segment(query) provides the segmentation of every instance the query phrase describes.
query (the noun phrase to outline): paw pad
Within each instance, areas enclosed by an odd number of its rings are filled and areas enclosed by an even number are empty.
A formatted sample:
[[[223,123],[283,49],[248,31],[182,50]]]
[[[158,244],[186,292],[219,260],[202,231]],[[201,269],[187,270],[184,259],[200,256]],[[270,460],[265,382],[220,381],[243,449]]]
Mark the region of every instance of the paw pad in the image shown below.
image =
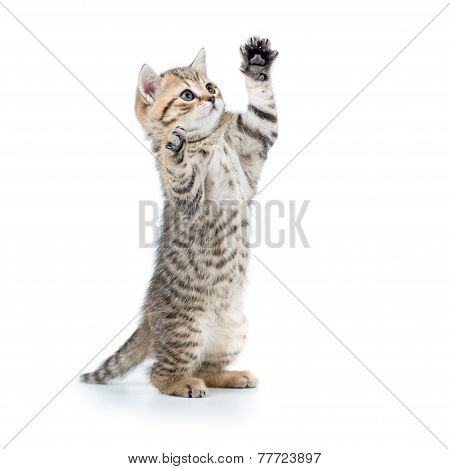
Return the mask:
[[[265,38],[252,37],[241,47],[242,63],[241,70],[246,74],[259,81],[265,81],[268,77],[270,68],[278,53],[277,51],[271,49],[269,40]]]

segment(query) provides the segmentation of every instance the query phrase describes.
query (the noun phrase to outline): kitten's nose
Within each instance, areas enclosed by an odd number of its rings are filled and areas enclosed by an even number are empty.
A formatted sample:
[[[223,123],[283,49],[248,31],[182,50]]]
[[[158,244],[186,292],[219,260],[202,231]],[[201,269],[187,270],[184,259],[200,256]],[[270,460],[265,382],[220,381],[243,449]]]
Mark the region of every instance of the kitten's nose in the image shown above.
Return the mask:
[[[215,102],[215,96],[209,96],[211,97],[208,98],[206,99],[214,104]]]

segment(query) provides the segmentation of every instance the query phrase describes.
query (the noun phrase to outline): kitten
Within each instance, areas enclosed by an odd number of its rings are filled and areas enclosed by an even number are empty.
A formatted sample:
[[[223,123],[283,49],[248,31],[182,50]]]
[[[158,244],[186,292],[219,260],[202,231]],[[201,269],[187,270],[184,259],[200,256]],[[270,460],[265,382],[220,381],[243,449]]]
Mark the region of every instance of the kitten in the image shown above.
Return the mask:
[[[227,387],[238,388],[255,387],[258,381],[250,372],[225,370],[243,349],[248,325],[240,307],[247,263],[246,230],[248,223],[248,205],[255,192],[262,167],[277,136],[277,116],[270,76],[271,65],[279,52],[270,49],[269,40],[252,37],[241,47],[242,67],[248,92],[248,112],[239,114],[227,112],[219,87],[206,76],[205,50],[201,50],[190,66],[177,68],[158,75],[148,65],[144,65],[139,75],[135,109],[138,120],[151,139],[162,183],[165,202],[161,234],[155,270],[143,307],[143,316],[140,326],[118,351],[110,357],[95,371],[81,376],[82,382],[103,383],[125,374],[148,356],[156,359],[150,371],[150,380],[162,393],[184,397],[205,397],[208,387]]]

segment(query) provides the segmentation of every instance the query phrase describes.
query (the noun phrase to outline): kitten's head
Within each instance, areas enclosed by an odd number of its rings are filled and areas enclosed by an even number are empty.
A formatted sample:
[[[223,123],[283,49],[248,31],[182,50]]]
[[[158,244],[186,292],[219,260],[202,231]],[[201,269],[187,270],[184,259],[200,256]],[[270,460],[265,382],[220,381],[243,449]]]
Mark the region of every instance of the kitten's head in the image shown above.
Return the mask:
[[[204,49],[201,49],[197,56],[190,66],[173,69],[159,75],[147,65],[143,66],[139,74],[136,104],[136,115],[142,126],[151,134],[159,132],[166,128],[171,128],[177,125],[181,125],[188,131],[195,131],[205,135],[209,134],[215,127],[224,111],[224,102],[218,86],[209,80],[206,74],[206,58]]]

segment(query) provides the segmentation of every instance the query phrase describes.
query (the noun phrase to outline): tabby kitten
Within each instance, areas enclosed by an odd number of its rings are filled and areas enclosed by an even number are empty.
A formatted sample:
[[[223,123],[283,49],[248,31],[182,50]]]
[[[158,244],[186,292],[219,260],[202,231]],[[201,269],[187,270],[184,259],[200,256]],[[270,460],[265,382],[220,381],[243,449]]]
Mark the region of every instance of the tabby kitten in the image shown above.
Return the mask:
[[[229,371],[225,369],[243,349],[248,326],[240,306],[247,263],[246,228],[248,224],[248,205],[255,192],[262,167],[277,136],[277,116],[270,75],[271,65],[279,52],[270,49],[269,40],[252,37],[240,48],[242,59],[241,70],[245,76],[249,103],[246,113],[227,113],[219,87],[206,76],[205,50],[201,50],[191,65],[173,69],[159,75],[145,64],[139,75],[135,109],[139,121],[151,140],[161,178],[165,201],[161,234],[155,270],[143,307],[143,316],[139,327],[118,351],[110,357],[96,371],[81,375],[82,382],[103,383],[125,374],[148,356],[156,359],[150,371],[150,380],[162,393],[184,397],[205,397],[208,387],[228,387],[237,388],[256,387],[257,379],[248,371]]]

